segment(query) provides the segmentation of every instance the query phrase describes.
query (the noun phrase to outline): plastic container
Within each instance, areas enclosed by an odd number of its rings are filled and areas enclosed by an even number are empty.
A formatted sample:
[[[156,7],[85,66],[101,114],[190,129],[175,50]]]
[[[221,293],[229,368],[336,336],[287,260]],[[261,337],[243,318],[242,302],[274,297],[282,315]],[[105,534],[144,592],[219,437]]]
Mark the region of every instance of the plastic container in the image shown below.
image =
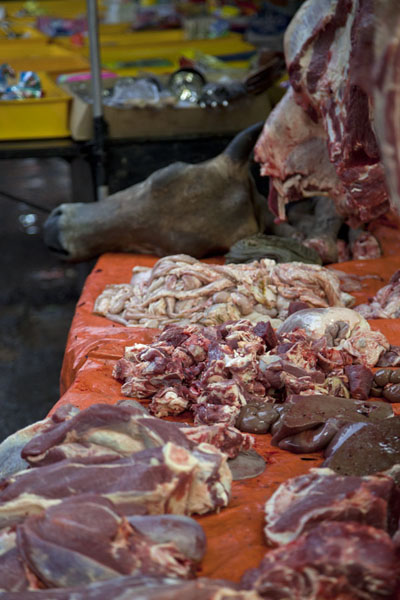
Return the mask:
[[[2,62],[8,63],[17,71],[31,70],[34,71],[45,71],[49,73],[57,74],[65,72],[72,72],[90,69],[89,61],[81,55],[61,47],[55,44],[34,44],[32,43],[28,46],[21,44],[10,44],[4,45],[2,55]]]
[[[34,18],[41,14],[50,16],[59,17],[72,18],[86,15],[86,0],[36,0],[35,5],[36,14],[29,14],[25,13],[27,4],[25,1],[18,1],[6,2],[6,12],[8,17],[22,17],[23,19]],[[103,2],[100,0],[98,2],[99,10],[103,10]]]
[[[135,75],[139,72],[146,71],[156,73],[162,73],[171,72],[179,67],[179,59],[191,50],[197,50],[205,54],[221,57],[228,62],[230,67],[245,67],[255,50],[254,46],[235,38],[212,40],[198,40],[176,43],[166,43],[157,45],[102,47],[101,52],[102,67],[122,75]],[[82,49],[82,55],[89,55],[89,49]]]
[[[244,41],[240,34],[230,33],[223,37],[214,39],[187,40],[183,29],[174,29],[158,31],[138,31],[134,32],[127,28],[114,31],[107,31],[107,25],[100,26],[100,43],[102,48],[127,46],[138,47],[152,47],[160,45],[182,45],[183,47],[194,46],[200,42],[200,45],[209,44],[216,44],[216,48],[224,47],[233,44],[239,48],[255,48]],[[79,41],[84,43],[77,43],[77,37],[61,37],[55,38],[57,43],[68,49],[82,51],[88,52],[88,39],[87,34],[84,34]]]
[[[174,29],[159,31],[141,31],[133,32],[128,24],[123,24],[119,25],[105,24],[100,26],[100,43],[102,48],[109,47],[132,46],[152,46],[162,44],[174,44],[181,43],[185,41],[183,29]],[[79,38],[75,37],[55,38],[57,43],[68,49],[81,51],[83,47],[87,53],[88,46],[88,36],[85,34]]]
[[[45,97],[38,99],[31,99],[7,101],[0,101],[0,140],[13,140],[70,137],[69,122],[69,110],[72,97],[58,86],[45,73],[39,72]]]

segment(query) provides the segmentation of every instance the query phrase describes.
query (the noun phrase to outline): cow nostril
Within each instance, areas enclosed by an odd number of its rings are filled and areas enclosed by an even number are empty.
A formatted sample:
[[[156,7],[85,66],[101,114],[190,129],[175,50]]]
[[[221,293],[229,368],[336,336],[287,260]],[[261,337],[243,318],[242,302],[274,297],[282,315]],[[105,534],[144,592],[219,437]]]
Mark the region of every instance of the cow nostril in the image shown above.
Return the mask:
[[[62,213],[61,209],[57,207],[50,215],[45,222],[43,228],[43,238],[46,245],[51,251],[55,252],[64,256],[68,256],[69,252],[65,250],[60,241],[59,219]]]

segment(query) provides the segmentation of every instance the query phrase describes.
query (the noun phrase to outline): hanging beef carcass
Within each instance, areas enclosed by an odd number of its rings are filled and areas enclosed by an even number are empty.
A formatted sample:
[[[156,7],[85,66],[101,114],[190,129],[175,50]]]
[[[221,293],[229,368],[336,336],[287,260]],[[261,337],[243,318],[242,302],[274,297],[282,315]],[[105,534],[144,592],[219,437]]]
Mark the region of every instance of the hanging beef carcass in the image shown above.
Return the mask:
[[[242,238],[264,230],[266,206],[265,200],[258,192],[249,170],[248,161],[262,126],[257,124],[237,135],[223,153],[212,159],[196,164],[177,162],[155,172],[144,181],[112,195],[100,202],[62,204],[51,213],[44,227],[44,240],[47,245],[66,259],[79,261],[89,259],[104,252],[121,251],[154,254],[158,256],[180,253],[186,253],[198,258],[208,255],[228,251],[231,245]]]
[[[393,0],[375,0],[376,14],[376,30],[374,40],[374,70],[367,69],[367,82],[369,77],[370,85],[373,95],[376,133],[381,153],[393,208],[400,213],[400,133],[399,128],[400,102],[400,15],[397,2]]]
[[[281,218],[285,218],[285,205],[306,196],[321,194],[332,196],[338,211],[352,227],[368,222],[389,210],[389,199],[377,142],[375,137],[372,102],[373,88],[363,74],[371,67],[373,40],[378,41],[375,31],[376,22],[372,0],[307,0],[296,14],[285,33],[284,47],[290,82],[290,87],[285,96],[270,115],[255,148],[255,159],[261,163],[261,173],[272,177],[269,202],[271,209]],[[393,67],[385,66],[382,70],[382,80],[389,81]],[[391,151],[388,147],[386,153],[382,152],[385,162]],[[395,58],[394,44],[391,55]],[[396,203],[392,192],[393,208]],[[395,113],[390,106],[390,114]]]

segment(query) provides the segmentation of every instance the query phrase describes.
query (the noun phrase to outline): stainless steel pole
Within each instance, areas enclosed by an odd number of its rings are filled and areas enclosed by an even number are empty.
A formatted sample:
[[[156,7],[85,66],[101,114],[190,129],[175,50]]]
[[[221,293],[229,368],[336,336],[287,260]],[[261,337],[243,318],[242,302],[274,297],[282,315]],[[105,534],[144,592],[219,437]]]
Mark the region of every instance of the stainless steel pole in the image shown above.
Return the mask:
[[[103,114],[102,95],[101,61],[100,52],[97,0],[86,0],[88,23],[88,29],[90,52],[91,78],[93,106],[93,150],[95,165],[95,171],[97,200],[103,200],[108,194],[107,176],[105,163],[106,161],[105,144],[106,134],[106,125]]]

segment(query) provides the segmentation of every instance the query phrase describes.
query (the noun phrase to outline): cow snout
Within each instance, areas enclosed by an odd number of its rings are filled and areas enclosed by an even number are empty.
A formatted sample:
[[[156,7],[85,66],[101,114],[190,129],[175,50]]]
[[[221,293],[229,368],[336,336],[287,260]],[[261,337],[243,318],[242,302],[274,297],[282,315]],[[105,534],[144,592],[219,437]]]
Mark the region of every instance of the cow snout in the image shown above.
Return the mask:
[[[52,211],[47,219],[44,224],[43,232],[43,236],[44,242],[50,250],[54,252],[62,255],[66,257],[70,254],[63,246],[60,239],[60,228],[59,223],[62,213],[62,208],[58,207]]]

